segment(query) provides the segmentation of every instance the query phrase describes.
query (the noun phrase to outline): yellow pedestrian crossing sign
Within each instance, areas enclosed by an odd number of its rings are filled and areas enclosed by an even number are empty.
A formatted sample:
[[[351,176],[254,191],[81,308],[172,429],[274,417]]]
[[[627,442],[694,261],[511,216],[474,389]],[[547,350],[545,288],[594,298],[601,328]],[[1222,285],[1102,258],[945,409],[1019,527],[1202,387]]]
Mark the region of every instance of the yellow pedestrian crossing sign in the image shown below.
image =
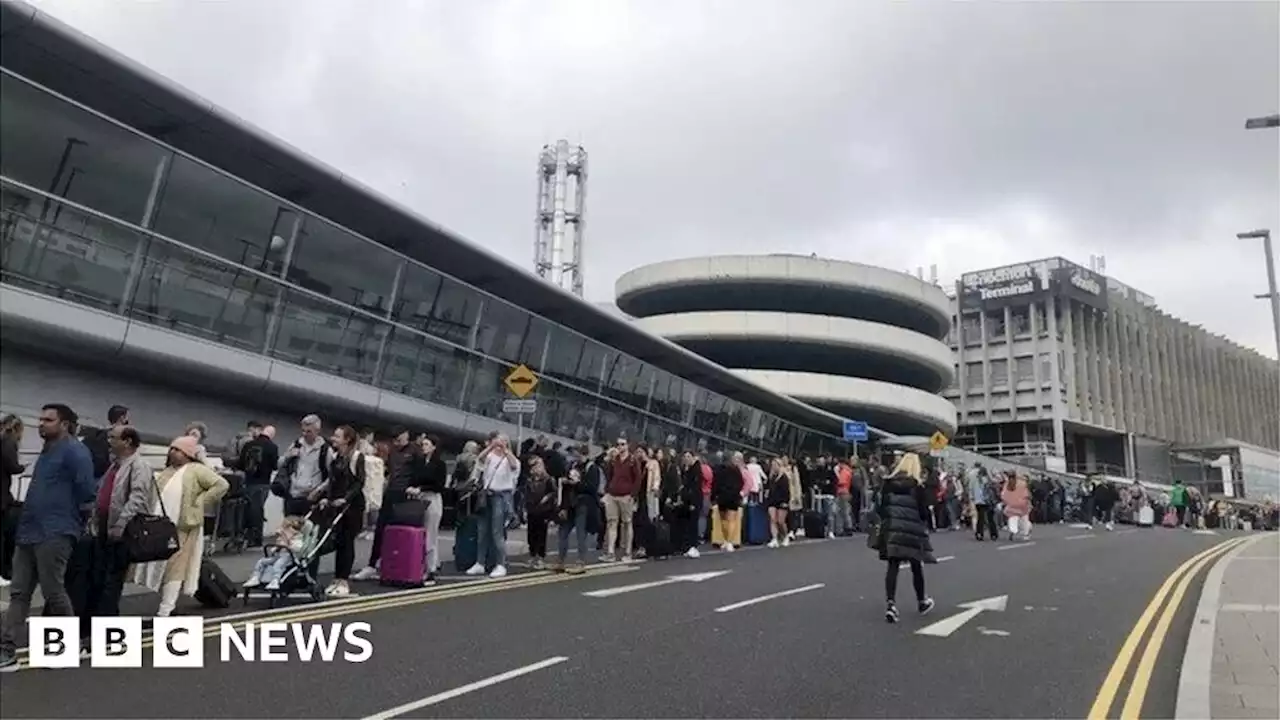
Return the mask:
[[[511,371],[504,379],[504,383],[510,392],[518,398],[524,398],[535,390],[539,382],[537,375],[528,367],[522,364]]]
[[[940,432],[935,432],[930,438],[929,442],[930,450],[934,452],[938,452],[946,448],[949,443],[947,437]]]

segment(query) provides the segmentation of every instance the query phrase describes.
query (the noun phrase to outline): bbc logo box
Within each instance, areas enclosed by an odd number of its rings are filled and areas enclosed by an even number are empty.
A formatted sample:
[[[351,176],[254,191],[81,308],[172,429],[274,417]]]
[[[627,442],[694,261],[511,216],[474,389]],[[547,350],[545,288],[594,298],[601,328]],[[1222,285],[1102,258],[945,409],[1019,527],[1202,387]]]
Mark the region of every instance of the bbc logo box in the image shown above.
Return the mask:
[[[143,651],[146,640],[142,617],[94,617],[92,621],[90,638],[81,638],[80,619],[73,617],[40,617],[29,619],[29,642],[28,661],[31,668],[75,668],[81,666],[81,648],[87,646],[89,650],[89,664],[96,668],[143,668]],[[152,619],[152,666],[168,668],[201,668],[204,662],[205,625],[202,617],[157,617]]]
[[[82,638],[79,618],[72,617],[41,617],[29,619],[29,666],[33,668],[74,668],[82,666],[81,647],[89,649],[89,665],[94,668],[144,668],[143,650],[150,645],[153,668],[204,668],[207,640],[218,639],[220,661],[271,662],[333,662],[339,658],[346,662],[365,663],[373,654],[370,624],[365,622],[322,624],[272,622],[243,624],[219,623],[215,629],[206,626],[202,617],[158,617],[151,619],[152,630],[148,639],[142,617],[101,617],[92,619],[90,638]]]

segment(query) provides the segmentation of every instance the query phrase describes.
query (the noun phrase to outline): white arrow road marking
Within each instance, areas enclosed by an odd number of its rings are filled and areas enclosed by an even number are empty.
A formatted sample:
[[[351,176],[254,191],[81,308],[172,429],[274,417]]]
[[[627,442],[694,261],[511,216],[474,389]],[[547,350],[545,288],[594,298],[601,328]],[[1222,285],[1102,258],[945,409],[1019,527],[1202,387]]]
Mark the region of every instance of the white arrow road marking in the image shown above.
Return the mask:
[[[1004,612],[1007,606],[1008,595],[1001,595],[961,604],[958,606],[966,609],[961,612],[917,630],[915,634],[939,637],[948,637],[978,615],[985,611]]]
[[[605,598],[627,593],[683,582],[690,582],[697,583],[725,575],[732,571],[727,570],[672,576],[661,580],[581,593],[585,596],[596,598]]]
[[[477,681],[451,690],[440,693],[369,716],[364,720],[386,720],[480,690],[565,662],[570,658],[558,656]]]
[[[723,613],[760,603],[779,598],[811,591],[824,588],[826,584],[815,584],[811,585],[771,594],[716,608],[714,612]]]

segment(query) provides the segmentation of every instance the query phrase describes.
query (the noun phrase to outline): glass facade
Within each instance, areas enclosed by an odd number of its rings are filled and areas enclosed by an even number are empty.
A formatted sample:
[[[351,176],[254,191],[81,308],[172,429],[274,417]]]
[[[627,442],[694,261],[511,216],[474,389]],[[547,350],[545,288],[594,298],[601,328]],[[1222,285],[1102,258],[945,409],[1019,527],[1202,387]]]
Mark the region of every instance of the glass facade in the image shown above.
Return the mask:
[[[503,378],[515,364],[524,363],[539,373],[538,410],[528,425],[534,430],[599,442],[619,437],[707,450],[739,448],[773,453],[840,449],[841,442],[703,388],[465,284],[358,236],[5,72],[0,75],[0,230],[3,234],[3,281],[439,404],[502,420]]]

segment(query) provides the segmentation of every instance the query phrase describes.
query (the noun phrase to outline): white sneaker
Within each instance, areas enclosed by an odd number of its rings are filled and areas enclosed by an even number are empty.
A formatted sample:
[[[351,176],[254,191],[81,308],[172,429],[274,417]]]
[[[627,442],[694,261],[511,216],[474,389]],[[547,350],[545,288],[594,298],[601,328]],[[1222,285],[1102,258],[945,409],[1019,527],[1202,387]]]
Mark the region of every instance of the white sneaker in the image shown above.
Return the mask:
[[[0,576],[0,588],[7,587],[11,585],[11,580]]]
[[[723,547],[725,552],[733,552],[735,549],[734,545],[730,543],[725,543]]]
[[[833,532],[828,532],[826,536],[828,540],[835,539],[835,536]]]
[[[782,543],[782,547],[789,547],[790,543],[791,543],[791,539],[792,538],[788,537],[784,539]]]
[[[700,557],[700,551],[695,547],[691,547],[685,554],[685,556],[692,559],[696,559]]]
[[[279,590],[281,586],[279,580],[273,580],[267,584],[265,589],[272,591]]]
[[[370,566],[366,566],[355,573],[351,578],[354,581],[376,581],[380,579],[380,575],[378,569]]]
[[[1105,527],[1107,531],[1113,531],[1114,527],[1112,523],[1106,523]]]
[[[780,546],[778,541],[776,539],[770,541],[767,546],[770,548],[777,548]]]
[[[479,563],[476,563],[464,573],[468,576],[479,576],[485,574],[485,569],[483,565]]]
[[[255,588],[261,585],[261,580],[259,574],[254,574],[243,584],[243,588],[250,589]]]
[[[504,565],[497,565],[489,575],[490,578],[495,579],[501,578],[507,576],[507,571]]]

